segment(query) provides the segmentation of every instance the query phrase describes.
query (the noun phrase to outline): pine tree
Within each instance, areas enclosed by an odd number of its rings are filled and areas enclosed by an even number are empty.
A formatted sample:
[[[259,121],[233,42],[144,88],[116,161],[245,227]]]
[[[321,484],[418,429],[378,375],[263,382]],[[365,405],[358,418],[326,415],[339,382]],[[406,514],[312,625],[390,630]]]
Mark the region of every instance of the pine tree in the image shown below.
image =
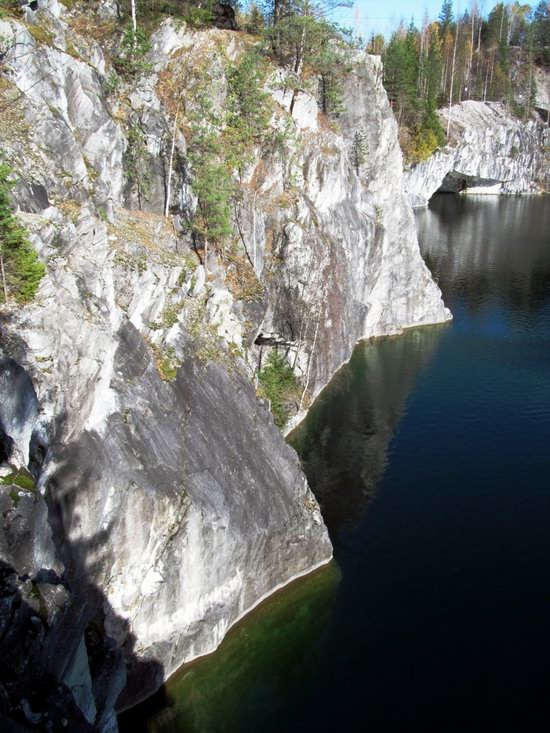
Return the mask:
[[[452,0],[443,0],[442,8],[439,15],[439,20],[443,33],[453,24],[454,17],[453,14],[453,4]]]
[[[7,164],[1,162],[0,167],[0,268],[3,297],[6,302],[10,296],[20,302],[27,302],[33,298],[45,271],[45,267],[38,259],[35,251],[30,244],[26,231],[20,224],[12,212],[10,197],[10,190],[14,185],[10,178],[11,170]]]
[[[245,28],[247,32],[253,35],[261,35],[265,25],[264,17],[260,9],[256,3],[253,3],[250,8],[248,14],[245,25]]]
[[[418,37],[418,32],[411,23],[406,33],[402,25],[393,35],[386,49],[384,82],[393,108],[400,125],[411,125],[415,122],[419,106],[418,91],[418,74],[419,70],[417,53]]]

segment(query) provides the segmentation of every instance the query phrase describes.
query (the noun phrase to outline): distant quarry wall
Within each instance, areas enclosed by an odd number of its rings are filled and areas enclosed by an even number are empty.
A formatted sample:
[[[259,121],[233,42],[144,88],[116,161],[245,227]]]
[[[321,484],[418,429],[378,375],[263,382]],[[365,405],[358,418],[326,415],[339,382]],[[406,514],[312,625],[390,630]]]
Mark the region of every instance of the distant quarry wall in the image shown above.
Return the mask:
[[[414,166],[405,173],[405,185],[413,208],[426,206],[431,196],[437,191],[485,194],[512,194],[537,193],[550,190],[550,129],[540,121],[531,120],[524,122],[510,115],[502,103],[465,101],[439,113],[442,124],[446,130],[449,113],[451,121],[449,144],[425,161]]]

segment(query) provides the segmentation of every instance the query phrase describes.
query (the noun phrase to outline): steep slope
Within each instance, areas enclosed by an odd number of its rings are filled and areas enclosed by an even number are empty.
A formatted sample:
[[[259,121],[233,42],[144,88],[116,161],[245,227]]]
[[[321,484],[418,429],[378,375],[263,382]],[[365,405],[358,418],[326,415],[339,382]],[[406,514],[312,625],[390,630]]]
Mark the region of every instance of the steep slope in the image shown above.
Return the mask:
[[[165,85],[200,55],[213,103],[223,108],[227,85],[225,58],[237,58],[248,41],[223,31],[192,32],[167,20],[154,36],[145,75],[113,93],[103,51],[95,41],[76,32],[81,19],[52,0],[26,12],[26,22],[0,20],[0,35],[10,39],[2,67],[3,153],[19,178],[14,201],[47,270],[33,304],[2,306],[1,424],[4,580],[11,612],[15,660],[17,635],[28,625],[41,631],[20,665],[27,670],[28,685],[2,677],[2,712],[22,724],[42,726],[54,708],[77,730],[116,728],[113,708],[119,690],[126,685],[117,706],[129,706],[154,689],[183,662],[215,649],[232,623],[277,587],[331,559],[331,546],[317,506],[296,457],[273,424],[267,405],[257,399],[253,379],[261,352],[277,343],[294,363],[310,400],[349,356],[356,340],[450,317],[420,257],[411,212],[403,192],[395,124],[381,85],[379,60],[359,57],[347,93],[347,110],[339,132],[318,116],[315,97],[301,91],[291,114],[283,72],[271,69],[272,133],[286,129],[284,152],[268,155],[259,150],[242,175],[240,199],[232,217],[237,234],[231,250],[197,247],[188,225],[195,209],[186,125],[179,127]],[[357,128],[368,131],[369,156],[357,175],[349,157]],[[22,551],[21,536],[41,538]],[[31,701],[24,700],[28,686],[36,688]],[[63,705],[56,703],[56,689],[63,690]],[[60,600],[48,606],[48,593]]]
[[[402,158],[397,139],[397,128],[381,83],[382,69],[378,57],[360,55],[346,83],[345,113],[341,116],[339,133],[316,130],[316,137],[302,145],[296,165],[299,188],[291,212],[279,210],[274,225],[280,263],[270,283],[271,309],[263,325],[297,351],[297,362],[306,376],[311,394],[317,395],[338,367],[349,358],[357,339],[395,333],[408,326],[445,320],[450,316],[443,306],[440,294],[419,254],[413,216],[402,187]],[[366,141],[366,159],[357,174],[351,163],[356,133],[361,133]],[[307,130],[315,130],[316,115],[310,118],[305,110],[298,123]],[[317,107],[311,99],[306,110]]]

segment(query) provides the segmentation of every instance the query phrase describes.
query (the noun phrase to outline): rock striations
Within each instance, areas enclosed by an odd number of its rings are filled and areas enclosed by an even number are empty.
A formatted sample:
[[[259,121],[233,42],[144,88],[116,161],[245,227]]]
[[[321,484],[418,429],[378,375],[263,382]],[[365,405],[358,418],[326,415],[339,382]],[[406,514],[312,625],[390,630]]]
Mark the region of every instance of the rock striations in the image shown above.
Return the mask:
[[[26,9],[26,21],[0,20],[0,36],[11,39],[3,61],[0,93],[2,153],[20,179],[13,197],[47,272],[32,305],[4,306],[1,314],[0,449],[2,656],[10,662],[0,671],[0,713],[14,730],[116,730],[116,710],[129,706],[157,688],[181,663],[214,650],[232,624],[274,589],[330,560],[332,549],[319,510],[293,450],[287,446],[254,387],[257,363],[274,344],[285,350],[305,388],[304,404],[321,390],[361,338],[398,332],[407,326],[442,321],[450,317],[420,257],[411,209],[404,193],[396,126],[381,84],[381,65],[376,57],[358,56],[346,93],[346,108],[337,130],[318,114],[315,97],[301,91],[291,106],[283,72],[273,70],[268,86],[274,99],[273,134],[284,127],[289,141],[285,155],[257,156],[241,177],[242,196],[234,211],[235,249],[198,255],[187,225],[196,205],[191,189],[185,130],[177,132],[158,83],[200,49],[210,65],[214,103],[224,105],[224,58],[239,57],[239,37],[230,31],[192,32],[167,21],[154,36],[146,73],[115,96],[101,48],[63,6],[40,0],[38,12]],[[354,134],[365,134],[368,154],[357,171],[351,159]],[[140,129],[140,171],[148,187],[136,186],[135,127]],[[175,173],[168,185],[170,159]]]
[[[451,107],[451,143],[424,162],[418,164],[405,174],[405,184],[413,207],[424,207],[436,191],[442,191],[487,194],[501,194],[536,193],[550,188],[549,162],[550,140],[550,129],[537,121],[524,122],[510,115],[503,104],[466,101]],[[443,128],[447,127],[449,110],[440,111]]]

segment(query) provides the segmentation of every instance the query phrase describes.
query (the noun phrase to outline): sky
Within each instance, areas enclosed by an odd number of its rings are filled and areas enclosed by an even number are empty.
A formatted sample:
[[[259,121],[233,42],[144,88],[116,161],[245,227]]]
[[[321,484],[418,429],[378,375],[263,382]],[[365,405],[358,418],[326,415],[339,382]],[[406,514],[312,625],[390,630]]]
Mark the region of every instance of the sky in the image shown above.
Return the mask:
[[[400,19],[404,19],[407,24],[413,16],[416,24],[420,25],[426,12],[430,20],[436,20],[442,7],[442,0],[356,0],[356,10],[336,10],[331,15],[331,19],[339,22],[348,27],[355,28],[357,24],[357,16],[360,33],[364,38],[368,39],[372,32],[388,35],[398,24]],[[461,14],[471,8],[471,0],[455,0],[454,5],[455,17],[460,10]],[[497,0],[478,0],[484,16],[497,4]]]

